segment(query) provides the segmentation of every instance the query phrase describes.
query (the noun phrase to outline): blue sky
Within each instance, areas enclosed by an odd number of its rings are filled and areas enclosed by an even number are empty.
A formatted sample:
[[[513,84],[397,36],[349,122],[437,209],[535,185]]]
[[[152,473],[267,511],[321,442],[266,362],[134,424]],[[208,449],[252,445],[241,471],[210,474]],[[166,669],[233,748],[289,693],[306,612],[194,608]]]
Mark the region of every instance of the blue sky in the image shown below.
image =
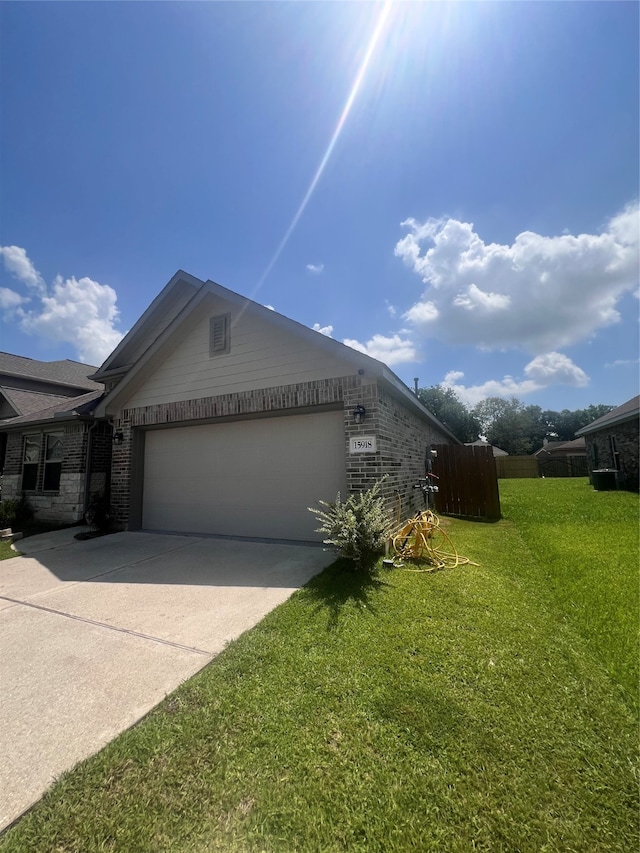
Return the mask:
[[[629,2],[398,3],[266,2],[1,3],[0,170],[0,349],[41,359],[75,358],[99,365],[179,267],[237,291],[385,361],[408,385],[450,384],[468,404],[498,393],[551,409],[582,408],[591,403],[620,404],[638,392],[638,52],[639,4]]]

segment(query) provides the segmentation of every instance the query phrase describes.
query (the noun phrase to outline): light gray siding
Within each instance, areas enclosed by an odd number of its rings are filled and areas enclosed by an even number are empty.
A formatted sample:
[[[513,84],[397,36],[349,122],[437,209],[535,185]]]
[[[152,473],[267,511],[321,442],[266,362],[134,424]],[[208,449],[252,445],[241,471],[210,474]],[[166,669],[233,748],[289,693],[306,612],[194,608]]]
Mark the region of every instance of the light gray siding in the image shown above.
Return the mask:
[[[190,328],[183,329],[181,338],[174,348],[126,401],[120,401],[123,409],[178,402],[191,399],[311,381],[356,373],[353,364],[327,352],[322,346],[315,347],[291,333],[285,334],[276,325],[248,312],[240,316],[237,307],[217,298],[200,317],[197,323]],[[210,317],[231,311],[231,337],[229,354],[209,355]]]

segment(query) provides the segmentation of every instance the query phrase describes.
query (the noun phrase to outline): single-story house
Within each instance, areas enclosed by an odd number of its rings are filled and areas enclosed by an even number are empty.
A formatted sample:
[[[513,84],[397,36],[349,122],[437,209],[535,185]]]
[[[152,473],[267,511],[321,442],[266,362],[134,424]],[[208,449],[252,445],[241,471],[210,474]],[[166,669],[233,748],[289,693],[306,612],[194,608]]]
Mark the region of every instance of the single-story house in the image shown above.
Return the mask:
[[[2,474],[2,500],[8,500],[25,493],[40,518],[72,523],[83,518],[90,493],[103,491],[107,488],[110,468],[111,432],[109,423],[96,423],[92,413],[104,392],[103,385],[89,378],[96,367],[69,360],[46,362],[0,352],[0,470]]]
[[[590,477],[594,470],[613,469],[617,471],[617,483],[619,488],[634,491],[639,491],[639,456],[640,396],[639,394],[576,432],[576,435],[585,439]]]
[[[45,363],[0,353],[0,446],[3,468],[2,497],[8,499],[26,494],[40,519],[73,523],[84,517],[91,494],[108,494],[120,527],[224,535],[309,540],[322,538],[313,530],[317,522],[307,507],[361,490],[387,475],[383,489],[390,508],[407,517],[421,507],[422,493],[413,487],[424,474],[425,454],[432,444],[460,443],[420,402],[414,393],[382,363],[210,281],[204,282],[179,270],[100,368],[67,361]]]
[[[106,392],[95,408],[94,417],[112,425],[113,437],[110,496],[118,523],[124,528],[297,540],[319,540],[317,521],[307,507],[366,489],[385,475],[384,494],[394,512],[399,505],[405,519],[421,507],[422,493],[413,487],[424,474],[425,454],[432,444],[460,443],[420,402],[416,395],[384,364],[211,281],[205,282],[179,270],[92,377]]]
[[[543,476],[587,476],[587,457],[586,444],[583,436],[569,441],[551,441],[544,439],[543,447],[533,454],[538,460],[540,471]]]
[[[508,452],[494,445],[490,445],[488,441],[479,438],[473,442],[466,442],[464,446],[490,447],[492,448],[493,456],[495,457],[508,456]]]

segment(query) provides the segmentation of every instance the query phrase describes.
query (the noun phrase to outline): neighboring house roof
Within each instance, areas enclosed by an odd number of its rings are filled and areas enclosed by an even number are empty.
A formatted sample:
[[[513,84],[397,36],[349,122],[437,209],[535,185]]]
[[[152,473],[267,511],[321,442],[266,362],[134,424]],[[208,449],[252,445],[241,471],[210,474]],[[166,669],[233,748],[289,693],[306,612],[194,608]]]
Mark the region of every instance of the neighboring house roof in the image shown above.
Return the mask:
[[[508,452],[496,446],[490,445],[486,440],[478,439],[476,441],[472,442],[465,443],[465,446],[492,447],[494,457],[499,456],[505,456],[509,455]]]
[[[545,453],[550,453],[556,448],[561,446],[566,443],[562,441],[546,441],[541,448],[534,452],[534,456]]]
[[[453,433],[428,411],[413,392],[383,363],[236,293],[210,280],[204,282],[179,269],[173,277],[107,359],[91,377],[104,383],[117,378],[117,383],[98,407],[96,416],[107,416],[118,408],[118,402],[149,369],[153,358],[167,346],[177,329],[191,317],[204,300],[213,296],[225,300],[238,308],[240,315],[249,312],[280,328],[282,332],[298,336],[313,346],[323,348],[352,362],[355,373],[359,370],[375,376],[389,391],[399,397],[422,418],[430,422],[456,444],[460,443]]]
[[[16,416],[29,415],[63,402],[67,403],[71,399],[77,399],[66,395],[52,394],[0,386],[0,393],[4,396],[16,413]]]
[[[90,390],[101,388],[96,382],[88,378],[95,371],[96,367],[67,359],[48,362],[44,362],[21,356],[0,352],[0,375],[25,378],[36,379],[74,388]]]
[[[581,437],[570,441],[549,441],[541,448],[533,454],[534,456],[545,455],[566,455],[586,453],[586,443],[585,438]]]
[[[0,431],[8,431],[41,424],[92,416],[97,405],[104,395],[104,390],[100,389],[79,396],[58,398],[56,403],[46,408],[27,414],[18,417],[6,419],[0,422]]]
[[[627,421],[636,420],[640,417],[640,395],[637,395],[611,411],[576,432],[577,436],[586,435],[600,430],[609,428]]]

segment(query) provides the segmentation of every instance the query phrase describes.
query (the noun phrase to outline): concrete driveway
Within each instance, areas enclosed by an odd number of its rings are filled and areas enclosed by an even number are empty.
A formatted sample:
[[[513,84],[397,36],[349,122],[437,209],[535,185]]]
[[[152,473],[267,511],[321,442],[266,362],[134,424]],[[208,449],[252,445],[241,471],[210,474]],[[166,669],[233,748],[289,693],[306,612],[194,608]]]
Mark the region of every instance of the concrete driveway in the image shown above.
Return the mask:
[[[22,556],[0,562],[0,830],[37,801],[56,777],[96,751],[143,716],[176,687],[208,663],[229,642],[251,627],[329,563],[333,557],[318,547],[236,541],[206,537],[125,532],[85,541],[74,540],[77,528],[34,537],[15,544]]]

